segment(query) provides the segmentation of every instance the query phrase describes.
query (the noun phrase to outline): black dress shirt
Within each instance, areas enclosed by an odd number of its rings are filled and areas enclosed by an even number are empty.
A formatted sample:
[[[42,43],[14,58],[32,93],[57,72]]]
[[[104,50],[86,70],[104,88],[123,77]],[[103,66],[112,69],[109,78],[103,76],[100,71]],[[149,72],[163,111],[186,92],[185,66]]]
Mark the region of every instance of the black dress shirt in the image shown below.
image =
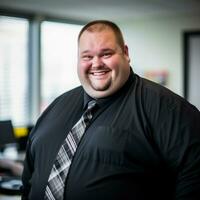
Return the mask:
[[[158,200],[200,200],[200,113],[197,109],[182,98],[165,88],[138,76],[131,71],[131,75],[123,87],[116,93],[110,97],[97,100],[98,107],[95,113],[91,124],[86,131],[80,142],[74,157],[67,177],[64,196],[66,200],[80,200],[84,199],[91,200],[147,200],[151,199]],[[23,175],[23,199],[38,200],[43,199],[48,178],[55,158],[59,149],[67,134],[83,113],[85,105],[91,98],[84,91],[81,86],[62,95],[55,100],[41,116],[31,134],[28,143]]]

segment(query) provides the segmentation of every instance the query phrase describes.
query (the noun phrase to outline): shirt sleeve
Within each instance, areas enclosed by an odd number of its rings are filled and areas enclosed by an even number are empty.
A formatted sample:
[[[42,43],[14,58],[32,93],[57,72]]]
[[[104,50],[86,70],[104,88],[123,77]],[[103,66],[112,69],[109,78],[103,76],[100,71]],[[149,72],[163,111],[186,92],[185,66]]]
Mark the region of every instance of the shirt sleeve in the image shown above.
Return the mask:
[[[21,189],[22,195],[22,200],[28,200],[31,189],[31,181],[34,170],[34,161],[35,163],[34,157],[32,152],[34,148],[32,146],[32,141],[33,141],[36,130],[39,129],[41,123],[45,117],[49,112],[57,103],[59,100],[59,98],[56,98],[47,108],[38,119],[36,124],[32,130],[29,136],[27,143],[26,150],[26,154],[24,162],[24,167],[22,175],[22,185]],[[40,161],[35,161],[38,162]],[[33,184],[35,184],[34,182]]]
[[[177,164],[176,168],[177,174],[176,195],[176,199],[181,200],[199,200],[200,198],[200,112],[196,110],[197,111],[188,111],[185,115],[185,117],[183,114],[183,124],[180,129],[180,136],[179,138],[180,142],[180,146],[178,149],[178,153],[174,159],[177,159]],[[186,121],[184,125],[184,120],[188,120]],[[179,123],[182,124],[181,120]]]
[[[200,112],[194,107],[187,103],[185,103],[180,105],[168,108],[160,115],[158,120],[159,122],[157,135],[156,137],[157,143],[166,163],[168,169],[172,171],[175,175],[176,184],[175,193],[175,200],[200,200]]]
[[[24,168],[22,176],[22,182],[23,184],[21,189],[22,191],[22,198],[20,199],[24,200],[28,200],[29,199],[28,197],[30,192],[31,186],[31,179],[33,171],[33,162],[31,158],[30,149],[31,144],[30,139],[29,139],[27,143],[26,158],[25,156],[24,164]]]

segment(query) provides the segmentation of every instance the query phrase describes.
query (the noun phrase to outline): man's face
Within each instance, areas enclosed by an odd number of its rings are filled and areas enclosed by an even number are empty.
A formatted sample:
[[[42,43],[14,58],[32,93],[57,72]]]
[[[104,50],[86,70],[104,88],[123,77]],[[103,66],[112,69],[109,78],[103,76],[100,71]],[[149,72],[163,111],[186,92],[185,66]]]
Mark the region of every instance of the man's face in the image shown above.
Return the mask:
[[[80,38],[79,44],[78,55],[78,75],[82,85],[85,90],[88,94],[94,98],[101,98],[106,97],[114,93],[123,86],[127,79],[130,73],[128,49],[126,45],[122,50],[116,40],[114,33],[111,29],[107,29],[100,32],[91,32],[87,31],[83,32]]]

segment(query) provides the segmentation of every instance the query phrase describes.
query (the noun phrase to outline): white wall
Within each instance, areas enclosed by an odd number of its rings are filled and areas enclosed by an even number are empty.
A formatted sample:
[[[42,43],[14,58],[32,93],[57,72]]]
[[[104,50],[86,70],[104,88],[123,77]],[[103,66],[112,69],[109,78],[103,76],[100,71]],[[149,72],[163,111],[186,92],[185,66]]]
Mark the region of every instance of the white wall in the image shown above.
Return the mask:
[[[142,75],[145,70],[154,70],[161,69],[168,70],[169,74],[169,79],[167,87],[182,96],[183,96],[183,32],[189,30],[200,29],[200,16],[190,16],[162,17],[151,19],[143,19],[135,21],[129,21],[119,24],[125,36],[125,40],[129,47],[129,51],[131,59],[131,64],[135,72]]]

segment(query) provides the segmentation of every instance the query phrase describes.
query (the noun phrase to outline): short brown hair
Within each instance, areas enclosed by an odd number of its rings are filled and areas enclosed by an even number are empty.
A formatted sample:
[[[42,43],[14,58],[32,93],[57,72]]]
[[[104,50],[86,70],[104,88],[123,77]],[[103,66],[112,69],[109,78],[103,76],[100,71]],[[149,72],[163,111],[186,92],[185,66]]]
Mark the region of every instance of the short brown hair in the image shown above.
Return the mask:
[[[84,31],[86,31],[86,30],[90,32],[101,31],[107,29],[105,28],[110,28],[114,33],[119,44],[122,49],[124,48],[124,39],[121,31],[119,27],[114,23],[110,21],[106,20],[94,20],[96,21],[92,21],[87,24],[83,27],[79,33],[78,38],[78,43],[80,40],[80,38]]]

